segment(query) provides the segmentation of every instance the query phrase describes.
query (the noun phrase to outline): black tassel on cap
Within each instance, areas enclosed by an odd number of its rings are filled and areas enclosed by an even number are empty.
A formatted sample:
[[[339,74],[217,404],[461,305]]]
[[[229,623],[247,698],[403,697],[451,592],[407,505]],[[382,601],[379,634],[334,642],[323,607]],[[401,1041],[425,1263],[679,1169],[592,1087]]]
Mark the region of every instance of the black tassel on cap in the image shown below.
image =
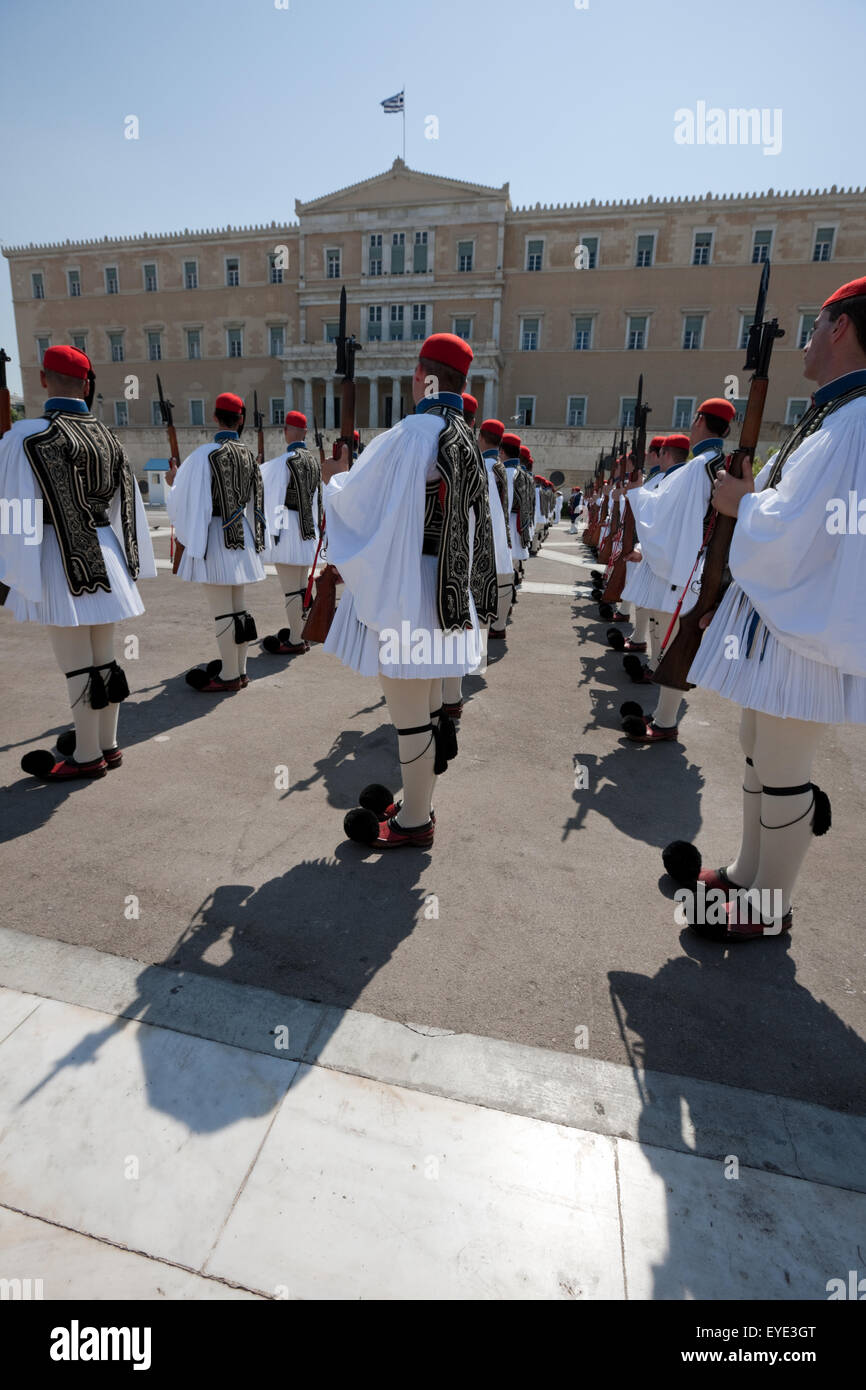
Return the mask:
[[[813,835],[822,836],[831,828],[832,820],[830,799],[826,793],[813,782],[812,787],[814,799],[814,812],[812,826]]]

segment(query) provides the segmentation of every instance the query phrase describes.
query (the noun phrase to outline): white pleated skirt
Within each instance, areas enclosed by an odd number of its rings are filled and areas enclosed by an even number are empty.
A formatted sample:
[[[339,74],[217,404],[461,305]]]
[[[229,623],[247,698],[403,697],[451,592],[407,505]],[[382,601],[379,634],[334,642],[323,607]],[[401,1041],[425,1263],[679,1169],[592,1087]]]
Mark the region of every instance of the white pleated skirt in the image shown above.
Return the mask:
[[[277,539],[275,544],[273,534],[269,533],[266,538],[267,543],[264,558],[267,562],[296,566],[312,566],[315,557],[318,540],[318,535],[307,541],[301,537],[297,513],[289,511],[284,515],[285,524],[277,533]]]
[[[483,648],[475,606],[470,594],[472,627],[463,633],[444,634],[439,624],[436,602],[438,559],[434,556],[421,556],[421,600],[419,613],[402,624],[402,631],[389,643],[380,640],[380,633],[359,621],[351,592],[345,587],[323,648],[360,675],[377,677],[381,674],[396,679],[433,679],[441,677],[466,675],[478,668],[482,660]]]
[[[230,586],[264,581],[265,575],[261,557],[255,550],[254,537],[246,517],[243,518],[245,545],[243,549],[232,549],[224,545],[222,523],[220,517],[212,517],[208,531],[206,553],[203,558],[193,558],[185,550],[178,568],[178,578],[193,582]]]
[[[627,563],[627,577],[622,593],[622,600],[631,602],[641,607],[673,614],[682,592],[682,586],[675,585],[655,574],[645,559],[638,563]],[[681,613],[687,613],[695,606],[698,597],[702,569],[701,565],[696,572],[683,602]]]
[[[123,548],[113,530],[107,526],[98,528],[98,537],[111,590],[76,597],[71,594],[62,564],[61,550],[53,527],[46,525],[43,531],[41,566],[43,596],[41,601],[30,601],[12,589],[6,602],[16,621],[63,627],[109,624],[141,615],[145,610],[135,583],[130,577]]]
[[[687,676],[691,683],[712,690],[742,707],[777,716],[827,724],[866,723],[866,677],[847,674],[834,667],[811,659],[786,646],[769,631],[738,584],[730,584]]]

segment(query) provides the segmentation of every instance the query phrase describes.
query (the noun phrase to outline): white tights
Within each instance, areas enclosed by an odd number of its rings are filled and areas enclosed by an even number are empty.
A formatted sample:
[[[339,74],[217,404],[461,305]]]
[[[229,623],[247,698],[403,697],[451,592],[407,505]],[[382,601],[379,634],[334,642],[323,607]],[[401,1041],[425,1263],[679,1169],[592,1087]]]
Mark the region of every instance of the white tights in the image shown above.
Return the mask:
[[[290,635],[290,642],[297,645],[302,639],[303,617],[303,595],[308,581],[310,566],[276,564],[277,574],[285,600],[286,619]]]
[[[396,822],[403,827],[417,827],[429,822],[436,777],[434,770],[435,750],[432,730],[398,737],[398,747],[403,781],[401,809]],[[431,711],[439,708],[442,702],[442,681],[438,679],[398,679],[379,675],[391,719],[396,729],[417,728],[429,724]]]
[[[220,675],[221,680],[233,680],[245,673],[248,644],[236,644],[235,639],[234,619],[230,616],[221,616],[245,611],[245,585],[228,586],[207,584],[205,587],[212,615],[215,621],[216,639],[222,665]]]
[[[116,747],[119,704],[110,704],[102,710],[94,710],[90,704],[89,671],[82,669],[106,664],[114,659],[114,623],[73,627],[48,626],[48,633],[57,663],[62,673],[81,670],[82,674],[67,678],[67,687],[76,733],[75,759],[82,764],[101,758],[102,751]],[[108,671],[100,673],[107,678]]]
[[[635,612],[645,613],[648,626],[652,668],[656,669],[662,654],[661,650],[663,641],[671,621],[672,614],[657,610],[648,610],[640,609]],[[677,725],[678,714],[683,695],[682,691],[659,685],[659,694],[653,721],[660,728],[671,728]],[[677,621],[667,647],[672,643],[679,629],[679,621]]]

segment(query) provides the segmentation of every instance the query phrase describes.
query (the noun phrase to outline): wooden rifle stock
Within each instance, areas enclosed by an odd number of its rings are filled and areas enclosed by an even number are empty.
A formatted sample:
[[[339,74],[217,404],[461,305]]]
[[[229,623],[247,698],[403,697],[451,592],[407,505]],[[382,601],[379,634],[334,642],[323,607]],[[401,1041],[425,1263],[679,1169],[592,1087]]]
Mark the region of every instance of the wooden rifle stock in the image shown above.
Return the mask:
[[[11,429],[11,396],[6,381],[5,367],[7,362],[11,360],[6,354],[4,349],[0,349],[0,438]],[[10,587],[0,582],[0,606],[4,605],[10,591]]]

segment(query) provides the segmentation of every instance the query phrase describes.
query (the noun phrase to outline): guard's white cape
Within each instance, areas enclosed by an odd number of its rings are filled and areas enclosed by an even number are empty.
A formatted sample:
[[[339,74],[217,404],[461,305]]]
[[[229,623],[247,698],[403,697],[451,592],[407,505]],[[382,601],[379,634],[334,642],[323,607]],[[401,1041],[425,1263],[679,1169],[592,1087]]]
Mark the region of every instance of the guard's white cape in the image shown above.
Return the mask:
[[[181,463],[172,488],[168,491],[167,502],[168,515],[180,541],[191,559],[202,559],[206,553],[208,533],[213,513],[209,457],[221,444],[212,441],[198,447]],[[255,509],[252,497],[245,508],[245,516],[255,536]]]
[[[700,454],[676,470],[666,475],[656,487],[651,484],[629,492],[628,499],[634,516],[638,540],[644,563],[662,580],[681,589],[689,580],[703,540],[703,525],[713,487],[706,468],[706,454]]]
[[[517,524],[517,513],[512,511],[514,496],[514,483],[516,471],[515,467],[506,466],[506,472],[508,487],[509,526],[511,537],[512,561],[526,560],[529,556],[529,551],[521,542],[519,530]]]
[[[16,421],[0,441],[0,497],[8,503],[17,498],[25,522],[35,517],[37,502],[42,505],[42,494],[23,447],[23,441],[27,436],[43,430],[49,422],[43,417]],[[33,543],[21,530],[15,535],[6,519],[0,527],[0,580],[32,603],[43,600],[42,543]],[[156,570],[148,522],[137,483],[134,485],[135,520],[140,562],[139,579],[156,578]],[[120,493],[118,489],[110,505],[109,520],[124,554],[124,540],[120,517]]]
[[[426,479],[435,476],[436,441],[444,423],[442,417],[428,412],[409,416],[372,440],[349,472],[337,474],[325,488],[325,507],[327,515],[327,560],[337,567],[351,592],[356,615],[363,624],[379,633],[388,628],[400,632],[403,620],[414,624],[422,613],[420,559],[422,554]]]
[[[774,636],[784,645],[809,659],[831,665],[846,673],[866,676],[866,638],[862,610],[866,579],[866,538],[857,529],[857,500],[866,497],[866,398],[857,398],[828,417],[820,429],[805,439],[787,460],[777,489],[764,489],[772,464],[768,464],[756,478],[756,492],[741,499],[729,559],[730,571]],[[834,534],[835,519],[843,510],[847,519],[847,534]]]
[[[488,485],[489,503],[493,534],[496,570],[498,575],[510,575],[513,567],[512,555],[508,542],[509,532],[506,528],[505,518],[493,469],[496,458],[484,459],[488,477]]]
[[[306,542],[301,536],[297,512],[284,512],[286,488],[290,477],[287,466],[288,450],[277,457],[266,461],[261,466],[266,524],[264,561],[303,565],[312,563],[318,539],[317,510],[317,500],[314,493],[312,502],[315,536]]]

